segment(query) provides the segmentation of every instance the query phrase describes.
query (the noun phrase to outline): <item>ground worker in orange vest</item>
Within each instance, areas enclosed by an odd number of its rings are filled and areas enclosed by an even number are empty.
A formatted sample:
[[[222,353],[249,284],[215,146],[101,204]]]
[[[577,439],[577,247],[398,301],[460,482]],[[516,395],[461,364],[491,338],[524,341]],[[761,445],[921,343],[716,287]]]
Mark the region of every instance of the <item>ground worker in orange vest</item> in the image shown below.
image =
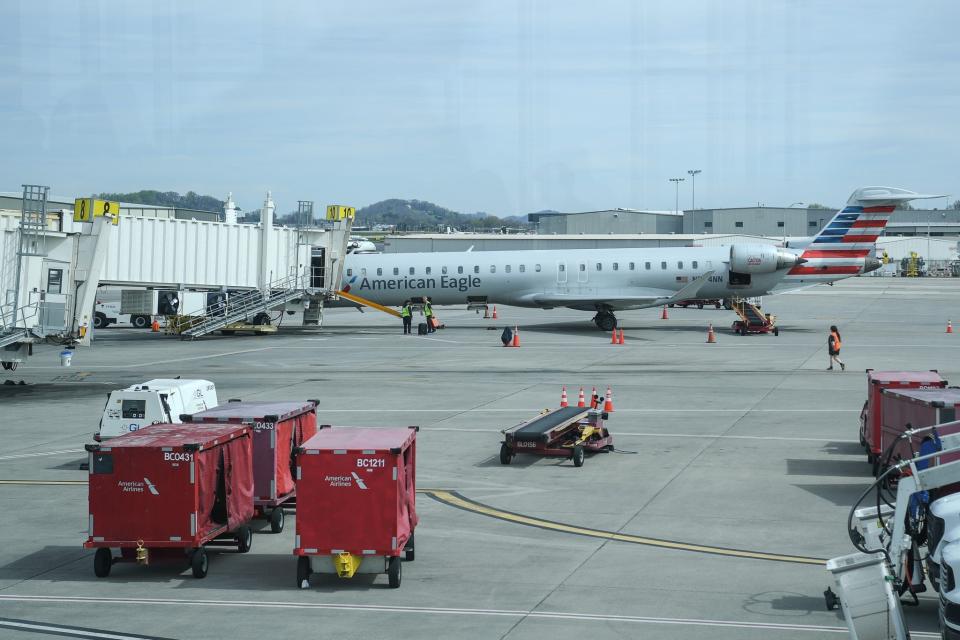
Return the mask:
[[[830,328],[830,333],[828,340],[829,366],[826,370],[833,370],[833,366],[834,362],[838,363],[843,371],[845,368],[845,364],[840,360],[839,356],[842,343],[839,332],[836,326],[832,325]]]

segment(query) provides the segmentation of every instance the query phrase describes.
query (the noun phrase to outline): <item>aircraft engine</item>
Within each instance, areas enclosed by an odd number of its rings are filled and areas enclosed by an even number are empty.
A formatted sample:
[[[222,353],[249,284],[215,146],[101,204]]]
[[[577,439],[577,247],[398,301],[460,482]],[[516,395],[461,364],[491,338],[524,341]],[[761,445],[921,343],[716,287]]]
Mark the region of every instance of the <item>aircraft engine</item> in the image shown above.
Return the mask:
[[[804,263],[807,261],[793,253],[779,249],[771,245],[755,244],[736,244],[731,246],[730,255],[730,270],[734,272],[748,274],[770,273]]]

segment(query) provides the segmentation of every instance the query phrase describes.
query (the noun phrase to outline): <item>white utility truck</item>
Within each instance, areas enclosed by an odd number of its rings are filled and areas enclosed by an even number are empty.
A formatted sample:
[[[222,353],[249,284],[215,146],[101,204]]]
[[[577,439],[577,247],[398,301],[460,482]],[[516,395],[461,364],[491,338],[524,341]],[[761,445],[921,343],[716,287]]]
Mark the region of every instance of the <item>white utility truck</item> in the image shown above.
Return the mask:
[[[899,437],[920,445],[913,457],[896,462],[867,489],[852,508],[848,520],[848,533],[857,553],[828,560],[827,569],[834,575],[836,591],[829,587],[824,593],[828,610],[841,605],[850,636],[853,640],[909,640],[910,636],[903,613],[901,595],[910,594],[914,606],[923,604],[916,596],[927,589],[926,577],[939,596],[939,625],[942,639],[960,640],[960,592],[956,578],[960,571],[960,421],[908,430]],[[897,441],[887,449],[892,453]]]
[[[181,423],[180,414],[192,414],[219,406],[215,386],[211,381],[195,379],[154,379],[124,389],[116,390],[110,393],[101,419],[99,431],[94,437],[98,442],[135,431],[145,426],[160,423]]]

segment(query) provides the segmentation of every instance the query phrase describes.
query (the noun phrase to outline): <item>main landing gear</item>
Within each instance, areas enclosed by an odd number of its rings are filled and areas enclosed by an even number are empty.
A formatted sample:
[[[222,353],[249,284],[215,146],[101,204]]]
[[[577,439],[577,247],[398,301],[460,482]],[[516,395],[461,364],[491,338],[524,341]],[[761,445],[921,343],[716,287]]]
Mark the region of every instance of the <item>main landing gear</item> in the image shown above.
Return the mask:
[[[617,327],[617,320],[614,314],[610,311],[604,310],[599,310],[593,319],[598,328],[605,332],[609,332]]]

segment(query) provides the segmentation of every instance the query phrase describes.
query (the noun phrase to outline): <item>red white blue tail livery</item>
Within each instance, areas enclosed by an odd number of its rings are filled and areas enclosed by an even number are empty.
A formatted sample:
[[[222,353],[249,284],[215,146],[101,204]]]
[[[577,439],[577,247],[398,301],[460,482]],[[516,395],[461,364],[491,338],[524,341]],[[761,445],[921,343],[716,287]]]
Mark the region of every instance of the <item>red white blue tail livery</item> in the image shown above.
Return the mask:
[[[790,288],[799,284],[807,285],[832,281],[874,270],[881,265],[875,257],[877,239],[883,232],[896,207],[911,200],[937,197],[889,187],[865,187],[853,192],[847,203],[800,254],[805,262],[791,268],[783,282],[784,288]]]

